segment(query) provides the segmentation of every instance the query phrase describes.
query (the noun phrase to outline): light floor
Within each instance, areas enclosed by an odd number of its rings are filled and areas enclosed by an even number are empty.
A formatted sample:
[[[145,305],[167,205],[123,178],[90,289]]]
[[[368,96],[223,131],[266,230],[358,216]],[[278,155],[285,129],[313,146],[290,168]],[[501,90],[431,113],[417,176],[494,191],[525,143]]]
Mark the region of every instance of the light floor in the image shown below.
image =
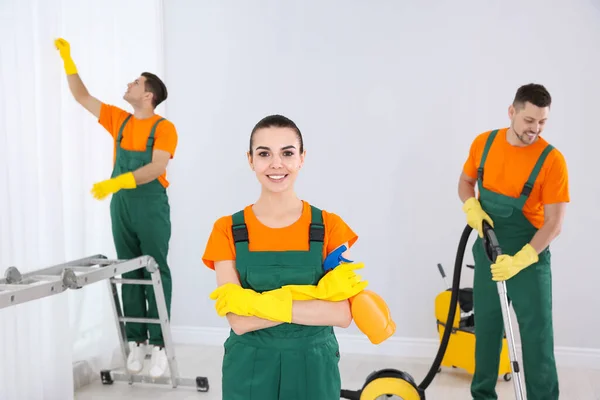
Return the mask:
[[[131,385],[125,382],[116,382],[112,385],[104,385],[98,380],[78,390],[75,395],[76,400],[135,400],[139,399],[174,400],[221,400],[221,363],[223,352],[221,347],[177,346],[176,351],[181,377],[192,378],[199,376],[208,377],[210,388],[206,393],[197,392],[194,388],[180,387],[176,389],[166,386],[138,383]],[[390,357],[355,355],[342,355],[340,365],[343,389],[357,390],[361,388],[366,377],[373,371],[386,368],[393,368],[410,373],[419,384],[428,371],[432,360],[412,360]],[[572,400],[600,400],[600,370],[590,370],[570,368],[560,368],[559,372],[561,399]],[[471,376],[461,370],[444,368],[442,372],[436,376],[426,392],[426,400],[471,400],[469,389]],[[497,385],[498,399],[514,399],[512,382],[505,382],[501,377]],[[397,398],[391,396],[390,400]]]

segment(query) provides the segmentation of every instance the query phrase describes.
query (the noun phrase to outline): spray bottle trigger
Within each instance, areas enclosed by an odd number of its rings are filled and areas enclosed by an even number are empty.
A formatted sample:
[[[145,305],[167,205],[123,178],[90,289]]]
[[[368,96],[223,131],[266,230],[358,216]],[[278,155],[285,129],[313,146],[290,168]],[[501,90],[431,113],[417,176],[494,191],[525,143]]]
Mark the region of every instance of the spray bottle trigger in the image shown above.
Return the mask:
[[[345,245],[342,245],[327,256],[328,257],[324,260],[323,267],[324,271],[327,272],[333,269],[338,266],[342,262],[349,263],[353,262],[345,258],[341,255],[348,249]]]

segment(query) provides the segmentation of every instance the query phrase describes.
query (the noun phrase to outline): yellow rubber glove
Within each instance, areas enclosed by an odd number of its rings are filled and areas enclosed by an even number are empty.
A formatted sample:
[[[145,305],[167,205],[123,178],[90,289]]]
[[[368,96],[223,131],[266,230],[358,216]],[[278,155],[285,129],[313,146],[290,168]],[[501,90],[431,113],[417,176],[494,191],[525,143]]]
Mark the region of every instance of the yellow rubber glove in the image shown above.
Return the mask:
[[[210,294],[210,298],[216,301],[215,308],[219,316],[224,316],[228,313],[244,316],[254,316],[278,322],[283,322],[290,323],[292,319],[292,297],[290,291],[283,289],[278,289],[261,293],[258,293],[250,289],[245,289],[236,284],[230,283],[226,283],[215,290]]]
[[[70,45],[67,41],[62,38],[59,38],[54,41],[55,46],[59,52],[60,55],[63,60],[64,66],[65,71],[67,75],[77,74],[77,69],[71,57],[70,52]]]
[[[522,249],[513,256],[503,255],[498,256],[495,263],[491,265],[492,279],[495,281],[504,281],[511,278],[527,267],[537,262],[538,260],[538,254],[534,248],[530,244],[526,244]]]
[[[342,263],[322,277],[317,285],[287,285],[282,287],[291,291],[293,300],[310,300],[315,299],[331,301],[339,301],[348,299],[356,295],[365,289],[368,285],[368,281],[361,281],[361,276],[357,274],[353,271],[364,268],[364,263]]]
[[[485,220],[493,227],[493,221],[489,216],[482,208],[479,201],[475,197],[471,197],[464,202],[462,209],[466,213],[467,221],[468,225],[470,226],[478,232],[480,238],[483,238],[483,234],[482,221]]]
[[[114,178],[96,183],[92,188],[91,192],[96,199],[101,200],[109,195],[117,192],[122,189],[133,189],[137,187],[136,181],[132,172],[127,172],[129,173],[122,174]]]

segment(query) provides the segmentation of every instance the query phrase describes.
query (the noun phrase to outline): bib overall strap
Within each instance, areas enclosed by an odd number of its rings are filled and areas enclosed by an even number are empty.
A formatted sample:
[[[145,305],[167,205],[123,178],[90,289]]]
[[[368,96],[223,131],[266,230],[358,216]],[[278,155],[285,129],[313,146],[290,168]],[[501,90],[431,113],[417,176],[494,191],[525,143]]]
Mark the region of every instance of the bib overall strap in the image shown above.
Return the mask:
[[[232,232],[235,248],[236,246],[236,252],[243,248],[247,251],[249,239],[247,227],[245,223],[244,215],[244,211],[241,210],[232,215]]]
[[[552,145],[548,144],[543,151],[539,157],[532,171],[521,192],[518,202],[520,210],[524,206],[533,188],[536,179],[548,155],[554,148]]]
[[[322,254],[325,233],[321,210],[311,205],[311,223],[309,227],[309,234],[310,252],[314,251]],[[249,237],[247,228],[244,217],[244,211],[241,210],[232,215],[232,233],[237,255],[248,253]]]
[[[319,254],[322,258],[322,252],[324,243],[325,229],[324,224],[322,218],[322,211],[316,207],[311,205],[311,222],[309,230],[310,251]]]
[[[486,160],[488,154],[492,144],[499,130],[493,130],[490,134],[486,142],[481,159],[480,164],[477,170],[477,181],[479,193],[481,193],[483,189],[483,185],[484,167]]]
[[[147,141],[146,149],[148,150],[152,149],[154,144],[154,140],[156,129],[159,123],[164,120],[164,118],[160,118],[153,126],[151,130],[150,134]]]
[[[117,142],[119,144],[121,143],[122,137],[123,132],[124,128],[129,120],[131,118],[132,114],[129,114],[126,118],[121,125],[118,133]]]

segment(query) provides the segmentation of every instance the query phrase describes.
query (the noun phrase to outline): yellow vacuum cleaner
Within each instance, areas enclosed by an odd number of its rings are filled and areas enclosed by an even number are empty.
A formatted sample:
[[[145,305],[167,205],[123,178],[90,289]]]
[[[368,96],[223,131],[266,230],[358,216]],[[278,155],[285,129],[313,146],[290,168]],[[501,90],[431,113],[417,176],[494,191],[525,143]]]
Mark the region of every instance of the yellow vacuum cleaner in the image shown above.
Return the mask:
[[[352,400],[374,400],[393,396],[397,396],[404,400],[426,400],[425,391],[439,371],[441,365],[446,365],[460,367],[473,372],[474,356],[474,334],[461,329],[461,318],[459,307],[460,280],[465,249],[472,229],[468,224],[463,231],[456,256],[452,288],[450,292],[446,291],[437,296],[436,303],[436,314],[441,340],[437,355],[428,373],[418,386],[410,374],[394,369],[385,369],[373,372],[367,377],[363,386],[360,390],[341,390],[341,398]],[[506,336],[503,342],[503,352],[502,359],[504,361],[505,343],[508,348],[508,354],[510,362],[507,366],[502,360],[499,368],[499,373],[506,371],[511,374],[517,400],[524,398],[520,373],[520,367],[516,355],[512,326],[509,313],[509,305],[506,293],[506,285],[503,281],[497,283],[500,298]],[[483,242],[488,258],[493,262],[502,252],[495,234],[491,226],[483,220],[483,227],[484,235]],[[449,312],[445,318],[442,313],[446,310]],[[451,326],[445,321],[453,321]],[[448,346],[452,336],[452,346]],[[468,302],[463,300],[463,307]],[[468,315],[465,321],[469,321]],[[443,326],[443,334],[440,330]]]
[[[472,288],[460,288],[458,294],[458,303],[455,316],[452,325],[452,330],[449,343],[443,358],[438,372],[441,372],[441,367],[461,368],[471,374],[475,372],[475,330],[473,303],[473,292]],[[440,340],[442,340],[447,321],[447,314],[451,304],[451,290],[450,286],[446,291],[439,293],[435,300],[435,313]],[[506,336],[503,340],[499,368],[499,375],[503,375],[505,381],[510,381],[511,377],[511,369],[510,360],[508,356],[508,346]],[[442,264],[438,264],[438,268],[445,281],[446,276]],[[474,268],[474,265],[465,265],[470,268]]]

